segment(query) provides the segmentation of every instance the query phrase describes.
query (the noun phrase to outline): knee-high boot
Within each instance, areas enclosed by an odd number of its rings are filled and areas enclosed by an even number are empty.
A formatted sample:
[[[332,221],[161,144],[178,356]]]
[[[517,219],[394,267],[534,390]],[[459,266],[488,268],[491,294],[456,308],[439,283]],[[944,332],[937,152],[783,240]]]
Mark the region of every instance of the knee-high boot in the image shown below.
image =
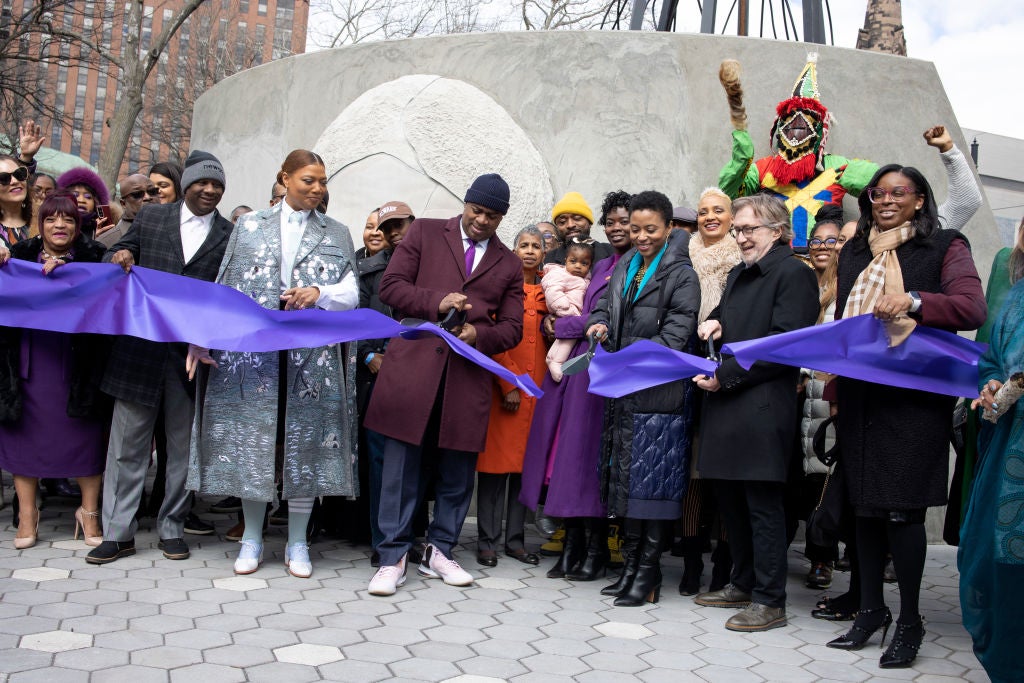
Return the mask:
[[[607,518],[590,518],[586,520],[588,534],[586,553],[581,563],[574,570],[566,573],[565,578],[574,581],[593,581],[606,573],[609,559],[608,538],[609,523]]]
[[[584,518],[564,518],[565,535],[562,552],[555,564],[546,574],[548,578],[565,578],[566,574],[572,572],[583,558],[586,552],[586,530],[584,524]]]
[[[623,557],[623,565],[619,579],[614,583],[604,587],[601,591],[601,595],[618,596],[627,592],[632,584],[639,565],[639,556],[638,552],[642,534],[643,524],[641,520],[626,518],[620,520],[622,537],[620,551]]]
[[[671,522],[663,520],[645,520],[640,548],[638,553],[640,558],[635,577],[628,591],[616,598],[613,604],[617,606],[639,606],[646,602],[657,603],[660,597],[662,578],[660,559],[662,553],[672,540]]]

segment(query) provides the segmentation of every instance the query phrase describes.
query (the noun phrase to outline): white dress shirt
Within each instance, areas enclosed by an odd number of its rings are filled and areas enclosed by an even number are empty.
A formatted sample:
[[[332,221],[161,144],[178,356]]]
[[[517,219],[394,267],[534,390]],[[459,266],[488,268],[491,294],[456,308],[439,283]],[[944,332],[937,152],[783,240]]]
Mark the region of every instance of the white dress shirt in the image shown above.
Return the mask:
[[[211,228],[214,215],[212,211],[203,216],[195,216],[188,208],[186,204],[182,201],[180,216],[180,231],[184,261],[186,264],[190,262],[205,241]]]
[[[281,281],[284,290],[290,288],[291,276],[302,238],[308,222],[310,211],[295,211],[285,200],[280,202],[281,210]],[[351,310],[357,308],[359,303],[359,287],[353,268],[345,274],[340,283],[329,285],[311,285],[319,288],[320,294],[315,306],[328,310]]]

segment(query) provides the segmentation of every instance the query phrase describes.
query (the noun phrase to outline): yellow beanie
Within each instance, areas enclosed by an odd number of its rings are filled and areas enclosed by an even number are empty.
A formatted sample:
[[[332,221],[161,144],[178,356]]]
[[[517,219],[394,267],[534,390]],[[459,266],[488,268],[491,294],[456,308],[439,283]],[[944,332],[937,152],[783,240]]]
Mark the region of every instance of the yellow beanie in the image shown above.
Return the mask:
[[[575,214],[580,215],[588,219],[592,225],[594,220],[593,211],[580,193],[576,192],[567,192],[556,204],[552,210],[551,214],[552,220],[563,214]]]

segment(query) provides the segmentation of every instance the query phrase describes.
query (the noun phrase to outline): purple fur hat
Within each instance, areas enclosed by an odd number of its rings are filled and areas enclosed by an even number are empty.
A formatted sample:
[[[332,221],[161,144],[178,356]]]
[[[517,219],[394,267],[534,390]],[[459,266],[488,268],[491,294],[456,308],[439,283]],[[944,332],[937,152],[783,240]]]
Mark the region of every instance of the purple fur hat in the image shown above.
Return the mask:
[[[81,184],[89,187],[92,191],[97,204],[106,205],[110,204],[110,195],[107,188],[98,174],[86,167],[75,167],[60,175],[57,179],[57,185],[59,190],[66,190],[72,186]]]

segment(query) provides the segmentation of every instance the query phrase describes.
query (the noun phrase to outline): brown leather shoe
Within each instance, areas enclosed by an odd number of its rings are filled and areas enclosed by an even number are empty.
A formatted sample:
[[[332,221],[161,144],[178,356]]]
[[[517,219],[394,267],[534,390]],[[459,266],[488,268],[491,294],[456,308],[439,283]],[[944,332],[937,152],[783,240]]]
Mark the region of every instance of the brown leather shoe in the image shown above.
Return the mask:
[[[694,600],[697,604],[704,606],[728,608],[743,607],[750,605],[751,599],[751,595],[742,591],[730,583],[720,590],[703,593],[698,595]]]
[[[757,603],[751,603],[747,608],[730,618],[725,625],[727,630],[746,632],[755,632],[764,631],[784,626],[788,623],[784,608],[771,607]]]

